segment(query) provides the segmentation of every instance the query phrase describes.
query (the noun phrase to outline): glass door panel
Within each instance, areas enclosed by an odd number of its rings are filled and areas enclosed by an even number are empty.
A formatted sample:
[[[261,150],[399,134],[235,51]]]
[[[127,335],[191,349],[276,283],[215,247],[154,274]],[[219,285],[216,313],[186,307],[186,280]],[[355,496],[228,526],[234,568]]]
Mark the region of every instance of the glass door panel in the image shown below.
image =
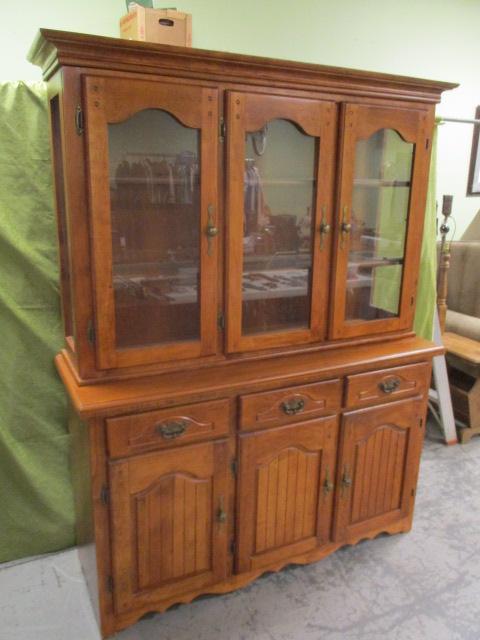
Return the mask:
[[[116,338],[116,347],[121,348],[199,339],[200,335],[199,281],[200,263],[200,184],[199,131],[185,126],[165,111],[150,109],[136,114],[125,121],[108,125],[112,248]]]
[[[262,130],[246,134],[245,147],[242,306],[242,334],[247,335],[299,327],[308,328],[310,319],[311,275],[313,260],[313,227],[315,204],[317,139],[307,135],[293,123],[286,120],[276,119],[268,123]],[[259,155],[259,146],[264,153]]]
[[[227,101],[227,205],[228,229],[227,347],[230,352],[244,351],[317,341],[323,339],[326,329],[326,313],[331,244],[328,233],[331,227],[336,109],[334,104],[315,100],[230,92]]]
[[[368,138],[357,142],[356,146],[351,215],[350,222],[351,226],[348,259],[347,293],[345,304],[345,320],[371,320],[398,316],[403,270],[413,159],[413,144],[404,141],[396,131],[389,129],[381,129]]]
[[[217,90],[200,86],[121,78],[85,77],[84,84],[86,111],[86,126],[95,292],[95,341],[97,365],[101,369],[132,366],[212,355],[217,352],[218,174],[218,97]]]
[[[337,242],[332,320],[329,333],[331,338],[345,338],[412,328],[415,305],[415,295],[425,208],[429,155],[429,135],[432,125],[432,114],[416,109],[398,109],[349,104],[343,107],[343,131],[341,149],[341,179],[339,193]]]

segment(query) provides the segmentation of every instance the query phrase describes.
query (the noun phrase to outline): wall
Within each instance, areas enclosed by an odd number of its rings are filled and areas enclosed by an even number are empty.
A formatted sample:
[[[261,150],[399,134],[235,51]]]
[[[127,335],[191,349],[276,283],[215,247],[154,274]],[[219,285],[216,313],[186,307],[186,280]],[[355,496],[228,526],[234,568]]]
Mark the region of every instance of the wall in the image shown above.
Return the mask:
[[[193,13],[193,44],[197,47],[261,55],[459,82],[462,87],[445,95],[436,112],[444,116],[471,118],[480,102],[480,84],[478,80],[480,2],[472,0],[457,0],[453,3],[442,0],[354,0],[298,0],[294,3],[284,1],[234,0],[183,0],[177,8]],[[42,3],[7,3],[2,9],[3,24],[8,26],[2,35],[3,55],[0,60],[0,80],[40,80],[40,73],[24,60],[38,26],[112,36],[118,35],[118,18],[125,10],[124,0],[69,2],[58,0],[48,0]],[[454,212],[457,224],[456,239],[466,231],[470,239],[480,240],[480,197],[465,197],[472,131],[471,125],[445,124],[440,127],[438,159],[438,197],[446,193],[454,195]]]

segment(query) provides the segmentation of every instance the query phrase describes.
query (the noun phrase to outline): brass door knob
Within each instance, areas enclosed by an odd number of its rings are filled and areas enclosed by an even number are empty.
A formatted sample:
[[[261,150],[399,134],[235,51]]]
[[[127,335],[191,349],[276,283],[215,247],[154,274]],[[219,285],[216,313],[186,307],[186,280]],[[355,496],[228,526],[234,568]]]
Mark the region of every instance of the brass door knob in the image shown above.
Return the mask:
[[[342,477],[341,484],[342,491],[341,492],[343,497],[346,494],[352,485],[352,479],[349,474],[348,469],[348,467],[345,467],[344,470]]]
[[[212,240],[217,236],[219,231],[217,226],[215,225],[214,218],[214,208],[212,204],[209,204],[207,209],[208,213],[208,221],[206,229],[206,234],[208,241],[207,255],[211,257],[213,248],[212,244]]]
[[[334,484],[330,481],[328,468],[327,468],[324,482],[323,483],[323,491],[325,495],[327,495],[331,492],[332,492],[334,488]]]
[[[217,512],[216,518],[218,523],[223,524],[227,521],[227,514],[224,508],[224,497],[220,495],[219,504],[219,508]]]
[[[208,225],[206,231],[208,237],[215,237],[217,234],[218,236],[218,229],[216,226],[212,225]]]

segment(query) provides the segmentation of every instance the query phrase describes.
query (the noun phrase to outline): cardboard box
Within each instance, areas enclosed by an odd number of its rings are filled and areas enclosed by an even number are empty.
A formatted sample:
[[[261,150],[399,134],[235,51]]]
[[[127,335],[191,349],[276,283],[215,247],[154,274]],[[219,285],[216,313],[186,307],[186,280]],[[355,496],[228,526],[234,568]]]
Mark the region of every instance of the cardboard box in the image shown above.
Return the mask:
[[[159,43],[180,46],[186,46],[191,47],[191,14],[187,14],[170,9],[152,9],[146,8],[140,5],[134,5],[131,11],[120,19],[120,32],[121,38]]]

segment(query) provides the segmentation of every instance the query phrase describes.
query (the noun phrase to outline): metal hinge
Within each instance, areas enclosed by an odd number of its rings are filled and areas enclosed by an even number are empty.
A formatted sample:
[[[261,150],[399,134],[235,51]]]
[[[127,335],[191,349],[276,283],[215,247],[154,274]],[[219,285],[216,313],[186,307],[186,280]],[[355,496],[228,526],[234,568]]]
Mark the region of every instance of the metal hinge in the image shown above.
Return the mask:
[[[218,315],[217,320],[218,327],[223,331],[225,328],[225,318],[223,313],[221,311]]]
[[[103,485],[100,492],[100,497],[101,503],[106,506],[109,502],[109,490],[107,486]]]
[[[412,295],[410,302],[411,306],[413,306],[415,301],[415,297],[413,296]]]
[[[420,428],[424,427],[423,426],[423,418],[420,418],[419,425]]]
[[[425,149],[428,150],[430,143],[430,139],[428,138],[427,137],[425,145]]]
[[[411,497],[414,497],[415,495],[415,489],[412,489],[411,492]]]
[[[232,459],[230,465],[231,471],[234,476],[236,476],[238,469],[238,463],[237,459]]]
[[[84,131],[84,116],[83,111],[80,105],[77,105],[76,109],[75,110],[75,123],[76,131],[78,135],[83,135]]]
[[[106,579],[106,588],[108,592],[112,593],[114,588],[114,585],[113,578],[110,574]]]
[[[95,331],[94,326],[92,321],[91,320],[88,322],[87,329],[87,338],[89,343],[93,345],[95,342]]]
[[[235,553],[236,543],[234,538],[232,538],[230,542],[230,552],[233,556]]]
[[[226,136],[226,126],[225,121],[223,117],[220,118],[219,127],[219,138],[221,142],[223,142]]]

